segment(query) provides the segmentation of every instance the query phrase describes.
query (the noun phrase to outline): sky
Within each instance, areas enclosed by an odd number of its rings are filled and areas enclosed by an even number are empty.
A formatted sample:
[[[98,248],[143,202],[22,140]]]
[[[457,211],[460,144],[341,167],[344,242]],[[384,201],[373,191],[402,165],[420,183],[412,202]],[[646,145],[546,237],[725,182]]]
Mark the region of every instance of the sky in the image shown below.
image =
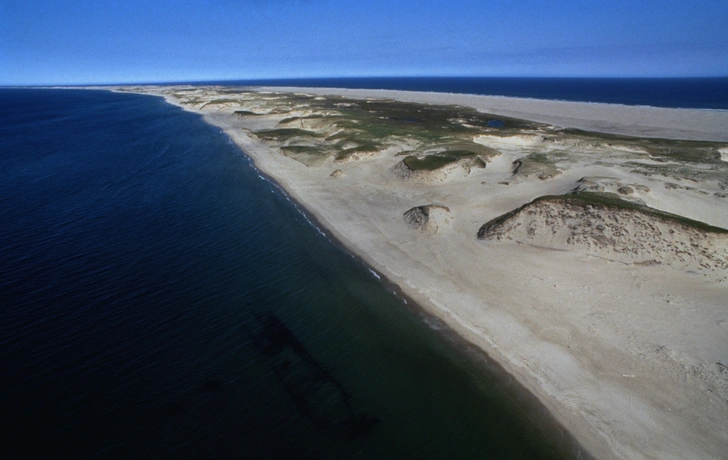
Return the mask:
[[[0,0],[0,85],[87,84],[328,77],[387,76],[653,77],[728,76],[728,0],[719,0],[365,0],[11,0]]]

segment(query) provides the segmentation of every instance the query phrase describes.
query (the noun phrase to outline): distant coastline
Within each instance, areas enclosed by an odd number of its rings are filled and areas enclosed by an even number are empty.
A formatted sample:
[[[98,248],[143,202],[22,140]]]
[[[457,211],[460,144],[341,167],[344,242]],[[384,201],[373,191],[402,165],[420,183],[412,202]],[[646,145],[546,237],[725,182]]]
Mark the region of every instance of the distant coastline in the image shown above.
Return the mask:
[[[394,90],[345,89],[306,87],[258,87],[263,90],[289,92],[304,91],[312,94],[325,95],[335,94],[356,98],[390,98],[402,101],[442,105],[456,104],[475,108],[482,112],[556,125],[562,127],[620,135],[642,137],[728,142],[728,110],[651,107],[609,103],[563,101],[514,97]]]
[[[172,82],[168,84],[189,84],[200,85],[302,87],[408,91],[495,96],[558,101],[600,103],[653,107],[728,110],[728,77],[680,78],[555,78],[507,77],[348,77],[344,78],[315,78],[236,80],[196,82]]]

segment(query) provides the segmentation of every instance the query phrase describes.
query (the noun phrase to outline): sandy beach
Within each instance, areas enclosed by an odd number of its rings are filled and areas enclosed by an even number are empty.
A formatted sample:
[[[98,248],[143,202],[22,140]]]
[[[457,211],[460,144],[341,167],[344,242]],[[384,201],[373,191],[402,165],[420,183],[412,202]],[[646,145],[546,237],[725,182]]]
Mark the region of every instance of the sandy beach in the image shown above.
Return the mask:
[[[345,246],[463,338],[483,350],[533,394],[594,458],[647,459],[725,458],[728,447],[728,273],[728,242],[722,234],[689,230],[671,221],[636,212],[617,213],[595,205],[579,208],[559,202],[536,204],[483,232],[484,225],[540,197],[565,194],[578,188],[618,193],[647,207],[728,229],[728,177],[721,165],[728,156],[728,111],[669,109],[416,92],[306,88],[256,88],[266,98],[282,91],[321,96],[337,95],[355,99],[382,98],[398,101],[466,106],[482,112],[552,125],[540,134],[513,136],[477,135],[473,141],[495,151],[482,168],[458,164],[428,175],[401,174],[401,152],[414,146],[390,146],[380,152],[342,159],[330,157],[308,165],[255,134],[257,130],[274,128],[288,117],[308,118],[304,111],[254,117],[234,114],[262,106],[254,95],[238,101],[229,93],[223,103],[216,89],[196,90],[195,99],[180,100],[178,87],[130,87],[122,90],[164,96],[169,102],[200,114],[210,123],[223,129],[264,174],[271,176]],[[562,138],[562,128],[649,138],[726,142],[726,146],[713,147],[710,167],[695,166],[695,176],[684,177],[652,168],[667,164],[612,139],[602,145]],[[515,174],[514,164],[537,150],[558,159],[535,175]],[[592,239],[583,228],[590,226],[628,232],[618,247]],[[561,215],[562,228],[551,221]]]

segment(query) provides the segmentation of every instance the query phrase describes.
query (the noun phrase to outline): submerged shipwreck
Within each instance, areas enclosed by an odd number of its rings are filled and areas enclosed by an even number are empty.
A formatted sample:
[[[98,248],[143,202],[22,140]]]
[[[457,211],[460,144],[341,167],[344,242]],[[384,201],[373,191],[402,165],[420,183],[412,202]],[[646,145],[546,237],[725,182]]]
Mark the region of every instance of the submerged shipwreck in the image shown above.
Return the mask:
[[[309,352],[277,315],[269,311],[262,314],[255,313],[256,329],[246,328],[254,345],[267,361],[272,371],[303,416],[319,427],[335,435],[349,437],[367,436],[380,422],[379,418],[363,413],[357,412],[353,407],[350,395],[339,381],[321,364]]]

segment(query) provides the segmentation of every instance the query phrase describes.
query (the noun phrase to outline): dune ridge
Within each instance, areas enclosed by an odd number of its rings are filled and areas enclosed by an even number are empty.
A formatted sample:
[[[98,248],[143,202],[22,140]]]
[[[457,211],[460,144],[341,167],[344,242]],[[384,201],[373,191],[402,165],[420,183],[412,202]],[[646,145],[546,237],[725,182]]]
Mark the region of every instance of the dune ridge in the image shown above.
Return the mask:
[[[663,264],[689,271],[710,272],[724,281],[728,270],[728,231],[703,229],[683,223],[678,220],[642,211],[637,208],[621,207],[564,196],[537,200],[483,225],[477,234],[480,240],[515,241],[554,249],[578,251],[614,261],[637,264]]]

